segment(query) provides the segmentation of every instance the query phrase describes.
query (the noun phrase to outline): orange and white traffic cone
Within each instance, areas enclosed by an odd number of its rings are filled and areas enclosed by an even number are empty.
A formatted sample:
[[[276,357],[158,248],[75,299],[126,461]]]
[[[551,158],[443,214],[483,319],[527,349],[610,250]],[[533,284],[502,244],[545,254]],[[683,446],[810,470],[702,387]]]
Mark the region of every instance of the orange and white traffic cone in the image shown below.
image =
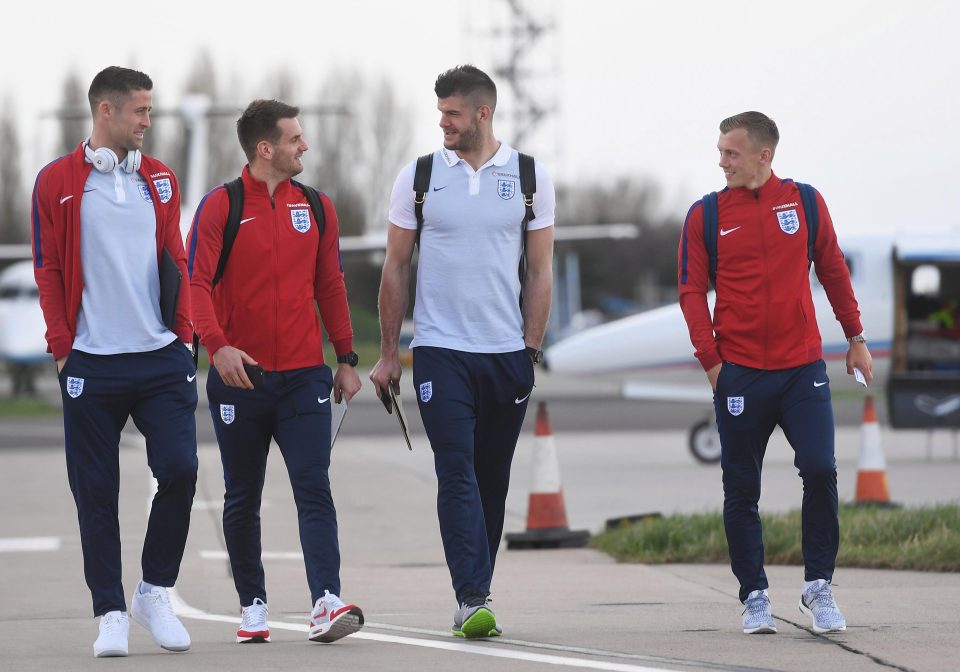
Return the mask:
[[[881,445],[879,425],[877,420],[873,396],[867,396],[865,402],[861,433],[855,501],[859,504],[889,504],[890,500],[885,461]]]
[[[546,408],[545,402],[540,402],[537,410],[533,455],[533,480],[528,502],[527,528],[525,532],[506,534],[507,549],[555,548],[583,547],[589,540],[589,530],[574,531],[569,529],[566,515],[556,448]]]

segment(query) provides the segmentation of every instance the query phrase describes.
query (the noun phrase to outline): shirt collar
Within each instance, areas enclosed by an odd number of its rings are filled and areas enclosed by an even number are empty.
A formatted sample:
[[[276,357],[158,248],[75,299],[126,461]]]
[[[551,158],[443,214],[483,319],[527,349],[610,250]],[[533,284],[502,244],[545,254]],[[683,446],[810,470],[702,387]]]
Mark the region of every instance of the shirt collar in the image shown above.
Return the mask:
[[[500,147],[494,155],[483,167],[490,165],[494,165],[500,167],[504,166],[509,161],[514,149],[504,142],[501,142]],[[441,156],[448,167],[453,167],[463,161],[453,150],[449,150],[444,147],[440,149]]]

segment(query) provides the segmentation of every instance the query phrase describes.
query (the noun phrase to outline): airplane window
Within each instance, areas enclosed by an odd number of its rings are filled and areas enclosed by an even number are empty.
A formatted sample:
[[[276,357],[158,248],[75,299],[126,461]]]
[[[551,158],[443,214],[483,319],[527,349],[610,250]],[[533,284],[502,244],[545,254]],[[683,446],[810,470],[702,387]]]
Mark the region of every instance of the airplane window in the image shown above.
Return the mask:
[[[911,293],[915,295],[924,296],[938,296],[940,292],[941,279],[940,274],[940,270],[937,266],[929,264],[925,264],[919,266],[914,269],[911,277]]]

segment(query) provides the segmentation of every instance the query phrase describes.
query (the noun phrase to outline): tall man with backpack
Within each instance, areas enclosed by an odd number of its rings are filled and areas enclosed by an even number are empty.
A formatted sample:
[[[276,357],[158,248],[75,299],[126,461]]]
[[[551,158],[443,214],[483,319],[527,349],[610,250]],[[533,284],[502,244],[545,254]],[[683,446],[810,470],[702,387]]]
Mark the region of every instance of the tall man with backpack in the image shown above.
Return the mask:
[[[495,637],[502,632],[489,605],[490,586],[501,535],[512,459],[534,380],[533,364],[538,363],[551,300],[554,199],[553,185],[541,166],[495,138],[492,125],[497,100],[496,87],[487,74],[472,66],[462,65],[441,74],[435,84],[444,147],[407,165],[396,179],[391,198],[387,248],[380,291],[381,356],[370,376],[381,399],[400,389],[399,333],[406,309],[413,248],[420,244],[414,316],[413,381],[423,422],[433,451],[438,482],[437,504],[441,536],[457,602],[452,633],[465,638]]]
[[[694,203],[685,220],[678,253],[679,300],[698,358],[714,391],[714,403],[721,442],[724,496],[724,522],[732,568],[740,584],[739,598],[745,605],[742,624],[745,634],[777,632],[767,591],[761,524],[758,509],[762,464],[767,442],[776,425],[782,428],[795,453],[795,464],[803,481],[802,539],[805,573],[799,607],[811,619],[814,632],[845,631],[846,624],[830,589],[839,543],[837,476],[834,448],[834,423],[829,386],[809,280],[811,262],[849,342],[846,361],[848,375],[859,371],[867,383],[872,382],[872,364],[848,272],[825,201],[812,187],[773,175],[771,164],[780,137],[775,121],[758,112],[745,112],[721,121],[718,149],[727,187]],[[712,317],[706,300],[710,283],[716,287],[716,303]]]
[[[298,511],[300,534],[312,606],[308,639],[328,643],[359,630],[364,621],[361,609],[340,599],[340,561],[336,516],[328,475],[331,452],[331,403],[351,399],[360,388],[343,272],[340,261],[337,216],[330,198],[291,179],[303,171],[301,157],[308,147],[297,119],[300,109],[275,100],[254,100],[237,121],[238,138],[249,162],[239,178],[208,193],[197,209],[187,244],[194,325],[213,362],[206,384],[210,410],[221,453],[226,489],[223,518],[224,534],[243,615],[236,642],[269,642],[267,599],[261,555],[260,505],[270,441],[275,438],[286,463]],[[336,375],[323,363],[322,329],[326,329],[339,361]]]

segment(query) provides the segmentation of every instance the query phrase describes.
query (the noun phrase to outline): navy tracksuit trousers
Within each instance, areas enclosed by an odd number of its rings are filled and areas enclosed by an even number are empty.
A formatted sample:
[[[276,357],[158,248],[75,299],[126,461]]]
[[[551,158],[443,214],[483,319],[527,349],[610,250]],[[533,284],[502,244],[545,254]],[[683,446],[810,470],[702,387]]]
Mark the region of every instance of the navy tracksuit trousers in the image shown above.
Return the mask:
[[[253,390],[225,386],[215,367],[211,367],[207,382],[208,400],[223,464],[225,487],[223,522],[224,534],[235,584],[242,606],[249,606],[256,597],[267,601],[261,553],[260,507],[270,441],[275,438],[286,464],[298,513],[300,538],[313,604],[327,591],[340,595],[340,560],[336,514],[330,487],[332,374],[329,367],[322,365],[301,369],[266,373]]]
[[[819,360],[800,367],[774,371],[759,370],[724,362],[719,375],[714,401],[721,442],[724,497],[723,515],[732,569],[740,584],[739,600],[744,601],[751,591],[769,588],[764,569],[764,551],[758,503],[760,497],[762,464],[769,437],[778,424],[795,452],[794,463],[803,482],[802,517],[802,550],[805,567],[805,580],[832,579],[839,543],[837,475],[834,447],[834,420],[825,362]]]
[[[437,508],[444,551],[458,603],[474,592],[488,596],[497,552],[501,540],[512,459],[534,383],[533,363],[524,350],[504,353],[472,353],[434,347],[415,347],[414,351],[413,376],[421,416],[433,451],[438,482]]]
[[[186,541],[197,476],[195,412],[198,400],[192,355],[177,339],[164,348],[148,352],[107,355],[95,355],[73,350],[59,376],[62,395],[68,480],[77,506],[86,581],[92,594],[95,617],[114,610],[127,611],[121,578],[121,548],[118,515],[120,433],[130,416],[145,438],[148,463],[158,484],[149,516],[142,554],[142,580],[165,588],[175,585]]]

